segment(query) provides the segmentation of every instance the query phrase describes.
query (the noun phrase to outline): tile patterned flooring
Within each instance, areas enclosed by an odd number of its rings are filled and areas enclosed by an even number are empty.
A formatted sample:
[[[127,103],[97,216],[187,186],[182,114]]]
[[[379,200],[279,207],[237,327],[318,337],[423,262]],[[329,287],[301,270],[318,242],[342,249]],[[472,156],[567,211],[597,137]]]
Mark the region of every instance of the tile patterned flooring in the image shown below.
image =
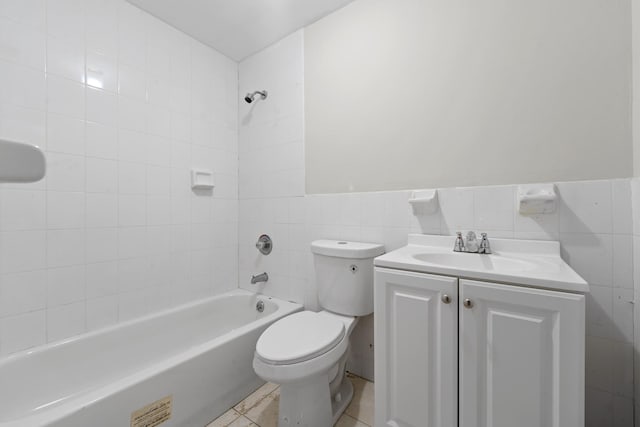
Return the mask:
[[[277,423],[279,399],[279,386],[268,382],[241,402],[206,427],[277,427]],[[373,426],[374,408],[374,384],[355,375],[347,374],[354,386],[354,398],[334,427],[368,427]]]

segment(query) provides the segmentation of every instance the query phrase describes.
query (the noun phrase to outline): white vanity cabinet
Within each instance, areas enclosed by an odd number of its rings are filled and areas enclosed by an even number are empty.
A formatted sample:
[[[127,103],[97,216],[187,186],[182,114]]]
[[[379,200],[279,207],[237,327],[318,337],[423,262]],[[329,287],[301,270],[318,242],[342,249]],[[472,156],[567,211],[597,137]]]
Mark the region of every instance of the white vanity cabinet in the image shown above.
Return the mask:
[[[376,426],[409,427],[451,427],[457,425],[458,395],[458,279],[449,277],[376,268],[375,275],[375,413]]]
[[[584,344],[585,328],[584,311],[585,297],[581,294],[478,281],[377,267],[375,273],[375,361],[376,427],[584,427]]]
[[[584,295],[460,279],[459,288],[460,301],[459,356],[459,407],[460,427],[584,427],[584,348],[585,342]]]

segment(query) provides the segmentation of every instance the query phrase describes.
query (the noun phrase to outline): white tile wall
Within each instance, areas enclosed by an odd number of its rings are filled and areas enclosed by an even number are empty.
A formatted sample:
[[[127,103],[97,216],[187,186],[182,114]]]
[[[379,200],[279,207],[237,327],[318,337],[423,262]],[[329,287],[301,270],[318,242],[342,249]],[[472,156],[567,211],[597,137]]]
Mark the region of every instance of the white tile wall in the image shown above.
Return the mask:
[[[630,180],[606,180],[588,182],[558,183],[560,202],[556,214],[522,217],[515,209],[516,186],[439,189],[440,209],[438,213],[421,217],[414,217],[407,202],[409,191],[305,196],[306,212],[307,248],[310,241],[320,238],[358,240],[384,243],[388,251],[406,245],[406,237],[409,232],[452,235],[454,231],[485,231],[494,237],[561,240],[562,254],[568,263],[590,282],[592,291],[587,300],[587,386],[588,400],[601,402],[590,410],[587,425],[624,425],[633,408],[633,271],[632,218],[630,200]],[[365,320],[354,333],[351,369],[372,379],[373,367],[373,335],[372,322]],[[318,308],[315,293],[312,259],[309,253],[307,257],[308,284],[306,304],[313,309]],[[598,408],[604,408],[611,414],[603,415]],[[597,424],[601,416],[608,421],[604,424]]]
[[[299,31],[244,61],[240,65],[240,94],[266,89],[270,92],[266,101],[258,100],[249,105],[242,101],[239,106],[239,148],[240,152],[239,177],[239,243],[239,286],[245,288],[300,302],[304,302],[306,275],[304,265],[306,261],[307,243],[304,234],[304,173],[303,112],[304,108],[303,79],[303,34]],[[273,252],[265,257],[257,252],[254,245],[260,235],[269,234],[275,242]],[[250,284],[250,276],[267,270],[270,276],[268,283],[255,286]]]
[[[129,319],[185,301],[237,287],[237,155],[237,64],[121,0],[3,0],[0,5],[0,136],[37,144],[46,150],[48,170],[46,179],[33,185],[0,185],[0,356]],[[193,165],[215,171],[216,187],[213,193],[195,193],[190,190],[189,170]]]

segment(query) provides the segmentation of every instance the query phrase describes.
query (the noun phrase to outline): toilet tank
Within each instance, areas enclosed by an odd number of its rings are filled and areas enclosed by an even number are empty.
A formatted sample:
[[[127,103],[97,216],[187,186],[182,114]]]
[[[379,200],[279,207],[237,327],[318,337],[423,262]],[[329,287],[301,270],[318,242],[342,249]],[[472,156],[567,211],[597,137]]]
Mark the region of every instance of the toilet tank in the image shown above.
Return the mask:
[[[343,241],[323,240],[312,241],[311,248],[314,258],[316,285],[319,303],[322,308],[335,313],[350,316],[363,316],[373,313],[373,259],[384,253],[384,246],[380,244]]]

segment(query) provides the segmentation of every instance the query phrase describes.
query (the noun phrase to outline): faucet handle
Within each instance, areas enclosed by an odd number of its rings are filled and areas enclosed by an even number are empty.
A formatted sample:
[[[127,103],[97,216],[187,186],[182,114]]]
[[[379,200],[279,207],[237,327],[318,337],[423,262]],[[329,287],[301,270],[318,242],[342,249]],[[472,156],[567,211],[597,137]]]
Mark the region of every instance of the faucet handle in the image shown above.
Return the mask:
[[[481,233],[481,239],[478,252],[484,254],[492,254],[491,249],[489,239],[488,241],[487,233]]]
[[[462,233],[460,232],[456,232],[457,236],[454,244],[454,248],[453,251],[456,252],[464,252],[465,248],[464,241],[462,237]]]
[[[273,246],[272,240],[268,235],[264,234],[265,235],[261,235],[255,245],[258,250],[264,255],[268,255],[271,253]]]

